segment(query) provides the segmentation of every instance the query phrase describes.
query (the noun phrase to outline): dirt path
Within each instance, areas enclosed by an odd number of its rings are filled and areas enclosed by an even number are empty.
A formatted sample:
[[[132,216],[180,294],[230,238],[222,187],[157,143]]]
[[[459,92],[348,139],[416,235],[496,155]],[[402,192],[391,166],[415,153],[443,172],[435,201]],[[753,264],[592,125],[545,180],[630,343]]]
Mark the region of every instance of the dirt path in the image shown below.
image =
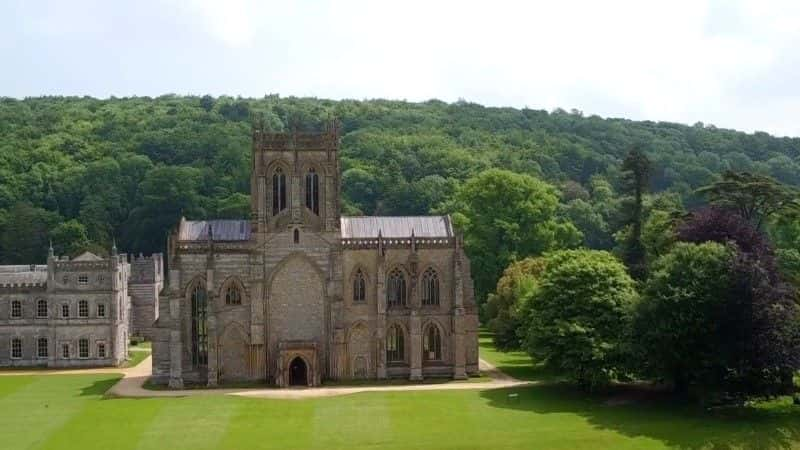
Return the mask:
[[[363,392],[420,391],[444,390],[491,389],[518,386],[526,383],[512,378],[501,372],[486,361],[480,360],[481,370],[494,379],[487,382],[451,382],[436,384],[420,384],[385,386],[359,386],[280,389],[274,388],[236,389],[198,389],[176,390],[152,390],[146,389],[142,386],[151,373],[151,359],[148,358],[135,368],[126,370],[124,378],[108,391],[107,395],[122,397],[176,397],[218,395],[234,395],[243,397],[277,399],[294,399],[315,398],[345,395]]]
[[[524,385],[530,383],[517,380],[503,373],[486,361],[480,359],[480,370],[493,379],[489,382],[459,382],[455,381],[435,384],[422,384],[370,386],[328,387],[284,389],[272,388],[236,389],[198,389],[176,390],[147,390],[143,386],[152,373],[152,356],[148,357],[136,366],[131,368],[110,368],[0,372],[0,375],[51,375],[74,374],[122,374],[123,378],[108,391],[105,395],[116,397],[177,397],[219,395],[232,395],[255,398],[290,399],[318,398],[366,392],[457,390],[477,390],[503,388]]]

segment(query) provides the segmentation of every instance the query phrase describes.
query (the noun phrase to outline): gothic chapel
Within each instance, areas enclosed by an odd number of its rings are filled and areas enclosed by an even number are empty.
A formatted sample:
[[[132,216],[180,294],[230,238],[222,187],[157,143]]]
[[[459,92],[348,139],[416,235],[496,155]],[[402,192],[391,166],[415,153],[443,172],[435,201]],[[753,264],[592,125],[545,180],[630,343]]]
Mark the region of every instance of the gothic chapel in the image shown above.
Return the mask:
[[[168,237],[168,275],[153,332],[153,381],[179,389],[185,383],[213,385],[235,381],[264,381],[280,386],[317,386],[324,379],[365,379],[445,377],[460,378],[478,374],[477,315],[469,262],[448,216],[396,217],[341,217],[340,204],[339,127],[330,123],[322,133],[271,133],[258,124],[252,131],[251,216],[248,220],[181,221]]]

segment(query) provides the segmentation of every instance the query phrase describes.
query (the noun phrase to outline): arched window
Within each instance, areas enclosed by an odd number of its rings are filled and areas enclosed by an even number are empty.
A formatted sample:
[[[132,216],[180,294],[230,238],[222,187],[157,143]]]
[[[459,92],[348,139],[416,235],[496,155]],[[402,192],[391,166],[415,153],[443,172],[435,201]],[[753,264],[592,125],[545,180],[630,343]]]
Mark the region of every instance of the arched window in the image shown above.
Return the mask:
[[[231,285],[226,288],[225,294],[225,305],[241,305],[242,301],[242,297],[240,289],[236,285]]]
[[[295,228],[293,231],[293,240],[294,244],[299,244],[300,238],[299,229]]]
[[[429,268],[423,273],[422,280],[422,305],[439,305],[440,302],[439,297],[439,280],[438,273],[433,268]]]
[[[387,305],[391,307],[394,306],[404,306],[406,303],[406,284],[404,274],[400,269],[396,268],[389,273],[387,283],[387,288],[386,292],[387,296]]]
[[[404,362],[404,335],[402,330],[399,325],[394,325],[389,328],[387,335],[386,350],[387,362]]]
[[[306,205],[314,214],[319,215],[319,178],[314,168],[311,168],[306,176]]]
[[[366,299],[366,282],[365,277],[361,269],[358,269],[353,279],[353,302],[364,302]]]
[[[192,357],[194,366],[206,366],[208,362],[208,343],[207,320],[207,295],[202,286],[196,285],[193,289],[191,294],[192,334]]]
[[[273,216],[277,215],[286,208],[286,201],[287,197],[286,192],[286,177],[283,171],[279,166],[275,171],[272,178],[272,187],[273,191],[272,202],[272,206]]]
[[[441,334],[437,325],[430,324],[423,338],[423,360],[428,361],[437,361],[442,359],[442,353]]]
[[[46,300],[41,299],[37,301],[37,317],[40,318],[47,318],[48,316],[48,305]]]

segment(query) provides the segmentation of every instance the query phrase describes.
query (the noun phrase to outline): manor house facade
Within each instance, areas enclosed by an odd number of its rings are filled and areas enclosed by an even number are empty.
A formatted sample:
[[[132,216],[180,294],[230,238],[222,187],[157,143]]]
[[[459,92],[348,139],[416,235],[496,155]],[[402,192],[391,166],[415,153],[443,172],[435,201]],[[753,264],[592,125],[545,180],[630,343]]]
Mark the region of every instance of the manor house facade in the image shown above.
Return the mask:
[[[138,257],[132,267],[126,254],[117,254],[115,247],[108,258],[101,258],[87,251],[74,259],[55,256],[51,247],[46,265],[12,265],[0,266],[0,367],[71,367],[116,366],[126,361],[131,317],[131,301],[128,285],[134,267],[133,277],[141,280],[139,287],[147,284],[147,279],[138,275],[139,269],[149,263],[155,267],[160,267],[160,254],[152,258]],[[152,295],[157,296],[157,290],[144,288],[144,293],[135,298],[136,303],[153,301]]]
[[[460,378],[478,374],[477,315],[469,262],[448,216],[402,217],[344,217],[340,215],[339,135],[337,126],[328,126],[323,133],[272,133],[257,125],[252,132],[251,218],[242,220],[180,221],[168,238],[167,277],[153,328],[153,382],[180,388],[186,383],[211,385],[240,380],[265,381],[280,386],[315,386],[323,379],[365,379],[445,377]]]

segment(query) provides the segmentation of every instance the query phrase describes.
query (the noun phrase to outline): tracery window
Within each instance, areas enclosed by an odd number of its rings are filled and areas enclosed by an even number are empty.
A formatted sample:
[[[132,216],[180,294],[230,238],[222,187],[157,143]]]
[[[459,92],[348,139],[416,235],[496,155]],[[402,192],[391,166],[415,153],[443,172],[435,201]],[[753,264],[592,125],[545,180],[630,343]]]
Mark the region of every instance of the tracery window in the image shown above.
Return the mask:
[[[242,297],[240,289],[236,285],[231,285],[226,289],[225,298],[225,305],[241,305],[242,301]]]
[[[353,302],[366,302],[366,282],[365,277],[361,269],[358,269],[354,277],[353,282]]]
[[[389,273],[387,283],[387,305],[391,307],[394,306],[402,306],[406,305],[406,284],[404,274],[399,268],[396,268]]]
[[[13,300],[11,303],[11,318],[21,318],[22,316],[22,305],[21,301],[17,300]]]
[[[428,328],[423,339],[423,359],[426,361],[437,361],[442,359],[442,351],[441,334],[439,328],[435,325],[431,324]]]
[[[44,318],[48,317],[48,305],[46,300],[41,299],[37,301],[37,317],[40,318]]]
[[[399,325],[394,325],[389,328],[387,335],[386,354],[387,362],[404,362],[404,335],[402,330]]]
[[[272,188],[273,192],[272,201],[272,206],[273,216],[277,215],[286,208],[286,201],[287,197],[286,192],[286,177],[283,171],[279,166],[275,171],[272,177]]]
[[[208,343],[207,320],[207,295],[205,290],[200,285],[196,285],[193,289],[191,294],[192,340],[192,356],[194,366],[206,366],[208,362]]]
[[[319,215],[319,177],[314,168],[311,168],[306,176],[306,205],[314,214]]]
[[[429,268],[423,273],[421,286],[422,290],[422,305],[439,305],[440,301],[439,290],[439,277],[437,272],[433,268]]]

